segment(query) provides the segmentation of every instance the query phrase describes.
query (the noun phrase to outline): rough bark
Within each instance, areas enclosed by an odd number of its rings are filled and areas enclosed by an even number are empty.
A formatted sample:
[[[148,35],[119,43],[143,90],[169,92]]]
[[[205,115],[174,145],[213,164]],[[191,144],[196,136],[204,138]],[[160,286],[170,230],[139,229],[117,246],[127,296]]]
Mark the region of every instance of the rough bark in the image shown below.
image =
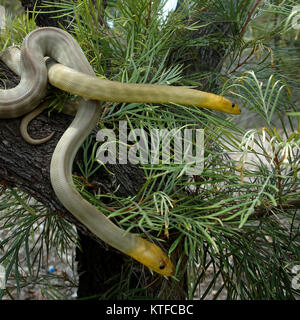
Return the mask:
[[[49,12],[51,11],[59,9],[60,8],[55,6],[51,7],[43,7],[43,0],[21,0],[22,5],[26,11],[27,10],[28,10],[29,16],[31,19],[33,16],[32,12],[35,12],[35,19],[36,24],[41,27],[48,26],[57,27],[59,28],[63,26],[64,28],[68,29],[71,25],[72,17],[69,16],[57,17],[53,20],[53,13]],[[54,1],[58,4],[62,2],[59,0]],[[38,12],[40,12],[41,13],[36,15],[37,11]],[[63,15],[61,11],[59,15]]]

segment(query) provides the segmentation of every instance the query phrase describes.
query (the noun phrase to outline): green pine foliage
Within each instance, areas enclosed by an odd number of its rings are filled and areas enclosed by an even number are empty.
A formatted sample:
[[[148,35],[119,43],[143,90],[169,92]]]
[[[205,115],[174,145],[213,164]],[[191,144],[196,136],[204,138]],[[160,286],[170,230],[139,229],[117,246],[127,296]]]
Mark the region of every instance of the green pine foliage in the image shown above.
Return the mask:
[[[298,1],[210,0],[195,0],[179,1],[177,10],[162,16],[165,1],[131,0],[110,0],[104,12],[101,0],[63,0],[52,16],[75,15],[72,31],[98,76],[122,82],[164,84],[194,87],[205,78],[217,83],[215,93],[225,95],[238,102],[247,119],[256,119],[251,123],[243,124],[239,117],[206,110],[176,105],[126,104],[109,103],[98,127],[117,130],[119,121],[126,121],[129,128],[140,128],[148,132],[152,129],[204,128],[204,170],[199,176],[186,176],[187,165],[173,163],[141,164],[146,177],[145,184],[137,195],[124,198],[100,190],[94,194],[89,193],[79,179],[75,179],[81,194],[126,230],[136,230],[169,248],[169,254],[176,266],[175,277],[164,280],[176,283],[186,275],[188,284],[187,299],[221,299],[295,299],[300,293],[295,266],[300,265],[299,211],[300,207],[299,167],[300,145],[299,99],[300,95],[300,29],[293,28],[294,18],[293,10]],[[0,230],[9,230],[5,239],[0,239],[0,262],[19,290],[34,281],[48,283],[39,272],[43,251],[55,247],[58,255],[63,256],[76,238],[72,226],[54,215],[24,194],[14,189],[7,189],[1,198]],[[178,57],[185,57],[186,50],[193,54],[199,47],[226,45],[226,52],[218,70],[186,73],[184,64],[170,64],[169,53],[176,50]],[[8,24],[5,37],[0,38],[3,48],[15,42],[20,43],[23,36],[36,27],[22,15]],[[101,167],[96,160],[96,147],[89,138],[83,146],[84,160],[79,168],[86,181]],[[143,296],[143,288],[137,293],[128,289],[127,283],[133,268],[128,267],[123,281],[102,299]],[[208,34],[204,37],[189,37],[192,32],[216,23],[226,23],[230,29],[230,37],[223,38],[221,33]],[[25,246],[28,273],[25,277],[20,270],[19,250]],[[54,299],[63,298],[56,287],[50,287],[47,296]],[[33,240],[36,229],[40,230],[40,238]],[[207,276],[211,269],[214,273],[207,284]],[[52,6],[51,2],[44,1],[46,7]],[[1,294],[10,294],[8,289]],[[197,56],[191,63],[197,63]],[[106,204],[109,197],[109,209]]]

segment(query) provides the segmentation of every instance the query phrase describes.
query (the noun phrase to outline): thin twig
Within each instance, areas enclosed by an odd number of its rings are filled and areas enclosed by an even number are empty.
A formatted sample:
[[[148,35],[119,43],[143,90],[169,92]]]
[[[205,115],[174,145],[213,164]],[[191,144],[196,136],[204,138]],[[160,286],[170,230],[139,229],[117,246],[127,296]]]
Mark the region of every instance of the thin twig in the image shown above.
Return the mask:
[[[241,62],[239,62],[237,66],[230,72],[229,73],[229,74],[233,73],[243,65],[246,63],[255,52],[256,51],[256,47],[255,45],[252,49],[252,50],[248,56]]]
[[[257,7],[260,2],[262,2],[262,0],[257,0],[255,4],[252,9],[248,14],[247,20],[245,22],[241,30],[240,34],[243,34],[244,33],[247,26],[251,20],[253,14]]]
[[[152,5],[152,1],[149,1],[148,13],[148,17],[146,19],[146,25],[147,27],[150,23],[151,15]]]

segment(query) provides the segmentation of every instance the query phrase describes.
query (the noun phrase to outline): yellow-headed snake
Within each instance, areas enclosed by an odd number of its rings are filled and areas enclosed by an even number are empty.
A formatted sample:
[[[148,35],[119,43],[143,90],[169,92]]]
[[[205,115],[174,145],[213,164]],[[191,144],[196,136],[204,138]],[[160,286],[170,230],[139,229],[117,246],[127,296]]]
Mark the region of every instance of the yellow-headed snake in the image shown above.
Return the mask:
[[[96,125],[101,113],[101,103],[95,100],[118,102],[173,103],[208,108],[234,114],[240,114],[239,107],[226,98],[213,94],[185,88],[159,85],[141,84],[127,84],[96,78],[94,72],[80,47],[70,34],[57,28],[45,27],[33,31],[26,36],[22,45],[19,71],[21,76],[20,83],[14,88],[0,91],[0,118],[13,118],[29,113],[38,106],[45,96],[48,80],[53,85],[63,90],[86,98],[81,98],[77,112],[74,119],[57,144],[51,160],[50,175],[52,186],[58,198],[67,210],[79,220],[92,232],[108,244],[128,255],[160,274],[170,276],[174,273],[174,267],[168,256],[156,245],[131,233],[126,233],[114,224],[100,211],[84,199],[76,190],[72,178],[72,169],[74,157],[85,139]],[[45,56],[52,58],[45,63]]]

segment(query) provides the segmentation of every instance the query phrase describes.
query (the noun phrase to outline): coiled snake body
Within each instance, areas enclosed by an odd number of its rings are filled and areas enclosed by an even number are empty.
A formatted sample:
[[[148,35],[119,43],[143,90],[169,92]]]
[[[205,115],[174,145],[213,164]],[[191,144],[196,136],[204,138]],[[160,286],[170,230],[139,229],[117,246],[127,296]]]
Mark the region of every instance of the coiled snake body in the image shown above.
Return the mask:
[[[72,167],[74,158],[80,146],[91,131],[96,125],[101,112],[100,102],[94,100],[125,102],[136,102],[175,103],[210,108],[234,114],[240,113],[239,107],[223,97],[195,90],[166,86],[125,84],[96,78],[90,65],[80,47],[70,34],[60,29],[48,27],[35,30],[28,34],[22,44],[20,65],[21,81],[15,88],[0,91],[0,118],[14,118],[30,112],[45,98],[49,73],[49,81],[54,85],[66,91],[80,95],[89,99],[81,98],[78,110],[73,121],[59,141],[53,154],[50,167],[50,176],[52,185],[58,198],[65,207],[92,232],[108,244],[130,256],[162,275],[171,276],[174,272],[174,266],[166,254],[156,245],[142,238],[130,233],[126,233],[115,225],[97,209],[81,197],[75,188],[72,178]],[[48,70],[45,60],[46,55],[59,63],[48,62]]]

